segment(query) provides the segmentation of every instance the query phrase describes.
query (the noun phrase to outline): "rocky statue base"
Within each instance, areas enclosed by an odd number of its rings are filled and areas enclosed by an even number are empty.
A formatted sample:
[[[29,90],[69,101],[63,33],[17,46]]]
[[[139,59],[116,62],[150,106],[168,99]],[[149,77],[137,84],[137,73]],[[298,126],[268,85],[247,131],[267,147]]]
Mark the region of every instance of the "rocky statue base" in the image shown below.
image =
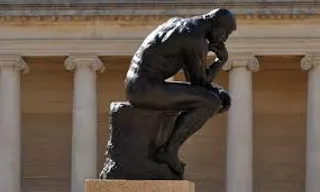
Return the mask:
[[[194,192],[195,188],[194,183],[187,181],[139,181],[117,180],[86,180],[85,185],[85,192],[152,192]]]
[[[100,179],[109,179],[144,180],[183,180],[183,171],[178,173],[170,169],[166,163],[158,162],[155,157],[159,147],[165,143],[172,132],[176,118],[179,113],[175,111],[161,111],[144,109],[133,107],[129,102],[113,102],[110,106],[110,112],[109,116],[110,124],[110,138],[108,143],[104,167],[100,174]]]

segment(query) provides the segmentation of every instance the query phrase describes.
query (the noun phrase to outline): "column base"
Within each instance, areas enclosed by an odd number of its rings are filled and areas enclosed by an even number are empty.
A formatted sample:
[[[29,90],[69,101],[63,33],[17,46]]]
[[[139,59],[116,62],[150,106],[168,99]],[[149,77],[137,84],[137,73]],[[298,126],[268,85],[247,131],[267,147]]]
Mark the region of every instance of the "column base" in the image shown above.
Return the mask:
[[[194,192],[195,190],[195,186],[193,182],[186,181],[184,180],[180,181],[164,180],[149,180],[145,181],[141,180],[140,181],[136,180],[97,180],[93,179],[91,180],[86,180],[85,183],[85,192],[151,192],[149,191],[156,192]]]

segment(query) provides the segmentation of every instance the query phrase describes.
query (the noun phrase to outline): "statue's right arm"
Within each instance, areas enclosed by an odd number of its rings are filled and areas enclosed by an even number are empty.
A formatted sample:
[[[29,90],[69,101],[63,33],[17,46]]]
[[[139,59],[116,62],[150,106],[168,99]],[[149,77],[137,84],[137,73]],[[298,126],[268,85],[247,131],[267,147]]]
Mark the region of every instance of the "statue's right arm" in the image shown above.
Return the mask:
[[[213,61],[213,62],[209,67],[206,72],[209,80],[212,81],[216,78],[217,75],[220,71],[225,63],[227,62],[228,58],[228,52],[225,45],[223,44],[216,46],[213,45],[208,48],[212,51],[217,55],[217,59]]]
[[[188,74],[190,80],[190,84],[192,85],[201,86],[207,88],[209,85],[211,88],[211,84],[207,80],[205,68],[205,64],[201,56],[201,53],[200,53],[193,51],[189,51],[185,53],[184,58],[184,66],[185,64],[184,70],[186,70]]]
[[[206,71],[207,76],[210,81],[213,81],[221,70],[223,65],[224,65],[225,62],[220,60],[216,60],[211,64],[210,64],[208,69]]]

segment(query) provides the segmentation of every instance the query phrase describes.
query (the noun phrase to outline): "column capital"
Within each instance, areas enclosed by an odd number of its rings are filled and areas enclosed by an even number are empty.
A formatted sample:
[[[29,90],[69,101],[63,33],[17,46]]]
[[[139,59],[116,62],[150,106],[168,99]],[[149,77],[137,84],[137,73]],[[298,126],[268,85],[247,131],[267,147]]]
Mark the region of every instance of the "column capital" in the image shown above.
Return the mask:
[[[259,70],[260,68],[258,60],[255,56],[256,55],[248,54],[231,54],[229,57],[229,59],[225,64],[222,69],[228,71],[236,67],[246,67],[250,70],[255,72]]]
[[[320,53],[316,54],[308,54],[304,56],[301,60],[301,67],[303,71],[309,71],[311,69],[320,65]]]
[[[88,55],[71,55],[66,59],[64,64],[67,70],[84,69],[88,68],[92,70],[93,71],[98,71],[103,72],[105,68],[104,65],[98,56]]]
[[[11,55],[0,55],[0,66],[1,70],[5,70],[9,69],[19,71],[23,70],[24,74],[25,73],[29,72],[30,69],[29,68],[25,61],[23,60],[21,56]]]

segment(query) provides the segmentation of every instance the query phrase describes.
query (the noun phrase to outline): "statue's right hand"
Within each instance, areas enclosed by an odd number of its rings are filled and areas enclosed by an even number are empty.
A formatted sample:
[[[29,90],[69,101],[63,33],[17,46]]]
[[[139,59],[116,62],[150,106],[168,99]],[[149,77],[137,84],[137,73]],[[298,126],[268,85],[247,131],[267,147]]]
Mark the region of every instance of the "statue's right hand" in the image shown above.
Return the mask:
[[[207,83],[205,87],[206,89],[213,92],[218,95],[219,95],[219,89],[220,87],[210,84],[212,83]]]
[[[221,62],[226,62],[228,59],[228,52],[226,48],[225,44],[213,44],[209,45],[210,47],[209,46],[210,51],[213,51]]]

